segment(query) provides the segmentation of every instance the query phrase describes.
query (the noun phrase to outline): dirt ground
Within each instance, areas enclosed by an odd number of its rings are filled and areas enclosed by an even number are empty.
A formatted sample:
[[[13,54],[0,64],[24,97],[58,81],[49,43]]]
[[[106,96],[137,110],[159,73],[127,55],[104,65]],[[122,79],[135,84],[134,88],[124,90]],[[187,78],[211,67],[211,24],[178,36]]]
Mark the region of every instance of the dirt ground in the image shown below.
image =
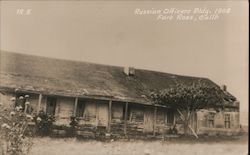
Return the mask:
[[[208,141],[181,141],[159,141],[161,140],[153,141],[144,141],[140,140],[126,141],[121,140],[117,141],[102,142],[93,140],[84,141],[73,138],[35,138],[33,147],[29,155],[168,155],[223,155],[248,155],[248,140],[245,136],[245,138],[238,140]]]

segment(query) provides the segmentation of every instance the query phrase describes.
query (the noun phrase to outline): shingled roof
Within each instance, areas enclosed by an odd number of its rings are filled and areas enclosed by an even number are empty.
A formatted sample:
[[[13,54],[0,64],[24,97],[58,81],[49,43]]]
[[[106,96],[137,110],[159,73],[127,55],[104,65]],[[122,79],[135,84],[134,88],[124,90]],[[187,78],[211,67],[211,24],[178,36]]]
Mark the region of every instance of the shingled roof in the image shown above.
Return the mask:
[[[89,63],[76,61],[64,60],[43,57],[7,52],[1,51],[0,60],[0,89],[14,89],[18,88],[21,90],[54,95],[78,97],[94,97],[107,98],[129,102],[134,102],[138,103],[151,104],[149,100],[145,97],[150,92],[154,90],[159,90],[171,87],[175,87],[176,83],[182,83],[188,85],[199,81],[207,83],[207,84],[217,86],[214,82],[206,78],[202,78],[183,76],[172,74],[146,70],[138,69],[135,70],[135,75],[131,76],[126,75],[123,71],[123,67],[112,66]]]

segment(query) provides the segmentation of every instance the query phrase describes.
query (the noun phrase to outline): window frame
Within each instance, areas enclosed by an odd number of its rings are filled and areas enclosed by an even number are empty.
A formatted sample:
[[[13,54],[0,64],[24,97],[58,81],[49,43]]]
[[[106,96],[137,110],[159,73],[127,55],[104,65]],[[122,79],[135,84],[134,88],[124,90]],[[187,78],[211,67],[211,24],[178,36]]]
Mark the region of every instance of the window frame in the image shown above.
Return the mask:
[[[231,127],[231,115],[229,113],[225,113],[224,116],[224,128],[230,129]]]
[[[215,113],[211,112],[209,112],[207,117],[208,127],[210,128],[214,128],[215,117]]]

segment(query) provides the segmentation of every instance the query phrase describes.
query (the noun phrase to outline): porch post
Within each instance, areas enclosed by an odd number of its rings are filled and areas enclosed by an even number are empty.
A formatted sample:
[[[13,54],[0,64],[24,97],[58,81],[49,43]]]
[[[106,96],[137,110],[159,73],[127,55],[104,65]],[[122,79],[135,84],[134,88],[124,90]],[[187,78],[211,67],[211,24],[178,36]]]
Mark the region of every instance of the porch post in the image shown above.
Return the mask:
[[[39,113],[42,99],[42,94],[39,94],[39,96],[37,108],[37,115]]]
[[[110,100],[109,103],[108,117],[108,133],[110,133],[111,128],[111,124],[112,112],[112,108],[111,110],[112,106],[112,100]]]
[[[125,108],[125,112],[124,125],[124,133],[126,136],[127,132],[127,118],[128,106],[128,102],[126,102]]]
[[[155,136],[156,122],[157,111],[157,107],[154,107],[154,116],[153,129],[153,136]]]
[[[78,97],[76,97],[75,100],[74,108],[73,115],[76,116],[77,107],[78,101]]]

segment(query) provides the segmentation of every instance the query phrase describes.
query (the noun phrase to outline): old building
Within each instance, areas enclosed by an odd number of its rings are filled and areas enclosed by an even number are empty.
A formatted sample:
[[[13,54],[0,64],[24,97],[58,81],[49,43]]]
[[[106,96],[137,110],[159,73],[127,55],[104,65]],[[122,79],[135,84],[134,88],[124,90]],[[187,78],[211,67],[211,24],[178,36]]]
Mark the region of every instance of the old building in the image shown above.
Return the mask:
[[[173,108],[155,104],[146,97],[151,91],[174,87],[176,82],[184,84],[194,83],[199,81],[218,87],[215,83],[205,78],[190,77],[152,71],[137,69],[130,67],[122,67],[102,65],[90,63],[55,59],[5,52],[1,52],[0,73],[0,82],[1,102],[10,102],[5,98],[18,97],[28,94],[29,98],[30,113],[36,113],[42,110],[49,114],[54,115],[56,119],[55,125],[69,126],[70,116],[75,116],[79,118],[82,131],[101,130],[107,133],[118,134],[143,134],[152,135],[167,134],[170,127],[176,125],[179,134],[183,133],[183,122],[181,118],[181,112]],[[225,100],[225,109],[216,112],[213,108],[209,109],[202,109],[196,112],[190,121],[190,134],[228,134],[236,133],[239,129],[239,102],[231,94],[226,91],[226,86],[222,87],[227,97]]]

